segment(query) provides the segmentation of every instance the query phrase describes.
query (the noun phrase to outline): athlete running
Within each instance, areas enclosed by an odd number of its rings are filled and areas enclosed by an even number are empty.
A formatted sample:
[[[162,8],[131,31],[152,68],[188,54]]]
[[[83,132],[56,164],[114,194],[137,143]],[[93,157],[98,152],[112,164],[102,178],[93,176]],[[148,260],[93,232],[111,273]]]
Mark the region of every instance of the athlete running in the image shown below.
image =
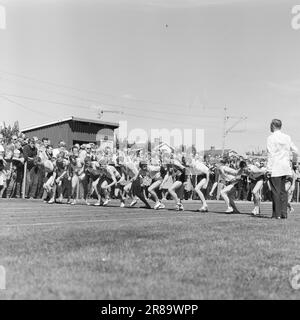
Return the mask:
[[[220,168],[221,178],[223,182],[224,180],[225,186],[221,191],[221,195],[226,203],[227,207],[226,213],[230,214],[233,213],[239,213],[239,211],[236,206],[233,199],[233,192],[235,192],[236,185],[237,185],[241,178],[241,176],[244,171],[246,166],[246,162],[245,161],[241,161],[239,165],[239,169],[237,170],[230,167],[229,168],[229,164],[228,160],[225,160]]]

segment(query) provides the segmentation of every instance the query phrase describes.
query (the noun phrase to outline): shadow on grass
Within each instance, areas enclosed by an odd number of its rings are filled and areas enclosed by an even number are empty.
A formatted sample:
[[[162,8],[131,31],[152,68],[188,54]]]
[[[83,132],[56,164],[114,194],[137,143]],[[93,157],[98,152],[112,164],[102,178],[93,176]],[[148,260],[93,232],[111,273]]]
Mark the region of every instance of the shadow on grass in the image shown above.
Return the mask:
[[[270,216],[259,214],[261,215],[253,216],[255,215],[251,215],[251,218],[264,219],[272,219],[272,217]]]
[[[267,219],[271,219],[271,216],[263,215],[262,214],[254,216],[252,213],[244,212],[239,212],[227,213],[223,211],[211,211],[208,213],[213,213],[225,215],[231,216],[234,215],[243,215],[248,216],[252,218]]]

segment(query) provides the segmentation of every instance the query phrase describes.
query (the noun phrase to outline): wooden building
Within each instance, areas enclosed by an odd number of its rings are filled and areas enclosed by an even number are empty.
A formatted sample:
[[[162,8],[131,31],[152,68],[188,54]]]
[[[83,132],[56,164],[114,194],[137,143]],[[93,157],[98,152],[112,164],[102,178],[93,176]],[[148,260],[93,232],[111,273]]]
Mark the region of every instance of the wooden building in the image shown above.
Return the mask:
[[[73,117],[69,117],[69,118],[62,120],[49,123],[42,125],[30,127],[22,130],[25,135],[30,138],[37,137],[41,139],[45,137],[50,139],[52,145],[55,146],[61,141],[63,141],[67,144],[68,148],[77,143],[81,144],[92,143],[99,145],[105,141],[110,142],[114,142],[114,130],[120,126],[116,123],[106,122],[102,121]]]

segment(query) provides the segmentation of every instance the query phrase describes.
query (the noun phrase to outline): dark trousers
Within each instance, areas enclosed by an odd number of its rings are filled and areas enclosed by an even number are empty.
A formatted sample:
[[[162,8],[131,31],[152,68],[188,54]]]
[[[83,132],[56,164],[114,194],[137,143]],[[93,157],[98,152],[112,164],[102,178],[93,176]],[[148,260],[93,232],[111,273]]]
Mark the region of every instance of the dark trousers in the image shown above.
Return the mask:
[[[39,167],[38,176],[38,181],[37,186],[36,195],[38,199],[42,199],[43,193],[44,191],[43,186],[46,181],[46,173],[44,168],[43,167]]]
[[[84,200],[87,200],[88,196],[90,196],[91,184],[91,180],[89,175],[87,173],[84,178],[81,180],[81,184],[83,193],[83,196]]]
[[[29,195],[31,188],[32,184],[31,175],[31,170],[27,169],[25,179],[26,179],[25,192],[25,197],[28,198],[29,196]]]
[[[39,181],[39,177],[40,177],[39,173],[39,169],[38,168],[34,168],[30,171],[31,177],[31,188],[29,193],[29,197],[35,198],[37,193]]]
[[[286,179],[286,175],[281,177],[271,177],[270,181],[272,196],[273,211],[272,216],[274,218],[287,218],[287,211],[288,195],[285,188]]]
[[[71,197],[72,188],[71,183],[72,182],[68,180],[68,177],[67,177],[63,179],[62,184],[62,193],[63,197],[68,199],[69,201]]]
[[[42,183],[43,175],[42,177],[43,171],[40,167],[35,166],[29,171],[28,169],[27,172],[26,178],[27,176],[26,183],[26,189],[25,193],[26,197],[30,197],[35,198],[38,196],[39,192],[42,187]]]
[[[140,180],[139,178],[134,181],[133,180],[132,187],[132,191],[133,195],[138,197],[145,205],[147,208],[151,209],[151,207],[147,201],[144,196],[143,187],[142,188]]]

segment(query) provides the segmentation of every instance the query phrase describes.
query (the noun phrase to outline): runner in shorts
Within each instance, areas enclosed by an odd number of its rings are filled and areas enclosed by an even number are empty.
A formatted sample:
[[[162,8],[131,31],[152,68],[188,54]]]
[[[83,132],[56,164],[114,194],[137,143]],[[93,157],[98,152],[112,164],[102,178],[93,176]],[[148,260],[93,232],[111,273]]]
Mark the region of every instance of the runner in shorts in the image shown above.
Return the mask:
[[[183,196],[182,195],[184,184],[185,183],[187,178],[186,175],[186,168],[183,164],[183,163],[176,159],[171,160],[171,162],[173,170],[173,174],[174,182],[172,186],[168,190],[170,194],[175,202],[176,206],[175,209],[178,211],[184,211],[184,207],[182,203]],[[177,191],[180,195],[178,197]]]
[[[259,162],[254,165],[255,164],[248,164],[247,169],[246,167],[246,172],[250,179],[252,192],[253,196],[254,206],[254,208],[252,212],[253,215],[257,215],[261,213],[260,205],[261,199],[261,191],[263,187],[264,182],[266,178],[266,174],[267,170],[266,168],[260,168]]]
[[[227,206],[226,214],[236,213],[239,213],[239,211],[234,203],[233,194],[237,185],[241,178],[241,176],[245,169],[247,165],[245,161],[241,161],[239,165],[239,169],[237,170],[232,168],[227,165],[224,165],[220,167],[221,178],[225,183],[225,187],[222,189],[221,194]]]

